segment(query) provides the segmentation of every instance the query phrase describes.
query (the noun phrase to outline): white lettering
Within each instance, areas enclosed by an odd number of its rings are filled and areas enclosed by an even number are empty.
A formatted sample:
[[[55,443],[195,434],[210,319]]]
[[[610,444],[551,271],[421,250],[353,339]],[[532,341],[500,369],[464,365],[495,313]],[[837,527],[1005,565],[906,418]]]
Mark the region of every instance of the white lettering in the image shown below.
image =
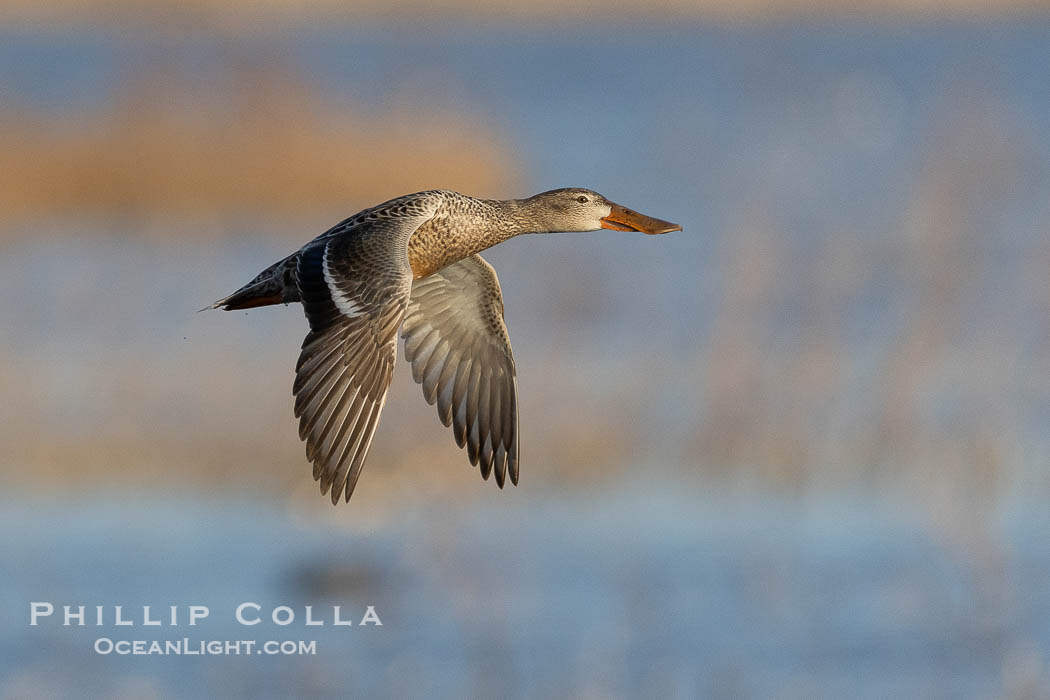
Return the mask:
[[[278,625],[285,626],[294,621],[294,612],[289,606],[277,606],[273,611],[271,616],[274,623]],[[279,613],[281,614],[279,618]]]
[[[257,612],[262,608],[259,604],[252,602],[244,602],[238,606],[235,612],[235,616],[238,623],[249,626],[257,624],[261,621],[258,616],[251,620],[246,619],[243,614],[245,609],[252,608]]]
[[[382,623],[377,615],[373,606],[368,606],[366,612],[359,625],[364,625],[370,622],[378,626],[382,626]]]
[[[143,606],[143,626],[160,626],[162,622],[158,619],[155,620],[150,618],[151,606],[145,605],[147,606]]]
[[[193,605],[189,607],[189,624],[192,626],[196,626],[198,620],[207,618],[210,614],[210,610],[208,606],[200,605]]]
[[[341,619],[340,614],[340,606],[336,605],[337,606],[333,606],[333,611],[334,619],[333,624],[336,626],[352,626],[353,624],[352,620],[348,619]]]
[[[321,620],[314,620],[312,616],[312,606],[307,605],[309,606],[305,606],[306,617],[305,622],[305,626],[323,626],[325,621]]]
[[[44,617],[52,615],[54,611],[54,606],[48,602],[31,602],[31,616],[30,626],[37,626],[39,617]]]
[[[114,607],[115,612],[114,625],[119,626],[133,626],[135,621],[131,620],[124,620],[122,617],[122,606],[119,605]]]
[[[84,606],[77,606],[78,612],[72,614],[71,610],[72,606],[66,605],[63,606],[64,612],[64,619],[63,626],[71,626],[71,619],[77,619],[77,626],[84,626],[85,622],[84,620],[85,610]]]

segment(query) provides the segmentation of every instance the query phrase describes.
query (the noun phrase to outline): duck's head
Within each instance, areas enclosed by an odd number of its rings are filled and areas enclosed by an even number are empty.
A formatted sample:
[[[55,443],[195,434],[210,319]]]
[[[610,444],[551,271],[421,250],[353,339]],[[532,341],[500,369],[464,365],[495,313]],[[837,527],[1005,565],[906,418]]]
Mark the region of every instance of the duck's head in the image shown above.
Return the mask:
[[[565,188],[540,193],[524,201],[535,219],[543,224],[546,231],[581,232],[603,229],[640,232],[648,234],[660,234],[682,230],[680,225],[647,216],[612,202],[596,192],[581,188]]]

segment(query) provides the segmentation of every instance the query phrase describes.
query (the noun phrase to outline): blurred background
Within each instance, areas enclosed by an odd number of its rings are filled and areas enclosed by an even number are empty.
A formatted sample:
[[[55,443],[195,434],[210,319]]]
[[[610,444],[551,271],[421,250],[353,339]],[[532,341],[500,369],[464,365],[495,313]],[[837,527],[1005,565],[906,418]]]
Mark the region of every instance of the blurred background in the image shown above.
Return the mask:
[[[1050,6],[1043,2],[968,0],[846,3],[793,0],[478,3],[283,2],[5,0],[0,18],[0,374],[0,547],[6,563],[0,617],[0,695],[402,697],[1050,697]],[[634,209],[684,224],[684,232],[656,238],[617,232],[517,238],[486,253],[502,280],[521,388],[522,484],[501,492],[479,478],[401,364],[371,454],[351,504],[334,508],[318,494],[296,433],[290,386],[306,323],[299,307],[195,313],[347,215],[396,195],[433,187],[507,199],[561,186],[588,186]],[[318,639],[317,657],[99,657],[90,648],[113,628],[28,627],[29,600],[92,605],[211,605],[207,638]],[[241,628],[227,618],[243,599],[267,605],[377,607],[382,629]],[[193,631],[137,628],[125,638],[179,638]]]

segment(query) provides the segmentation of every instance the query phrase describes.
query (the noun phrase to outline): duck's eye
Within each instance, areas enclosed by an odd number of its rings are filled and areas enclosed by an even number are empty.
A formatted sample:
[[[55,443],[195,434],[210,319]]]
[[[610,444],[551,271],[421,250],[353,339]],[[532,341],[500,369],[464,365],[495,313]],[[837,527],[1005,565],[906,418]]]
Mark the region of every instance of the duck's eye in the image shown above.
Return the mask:
[[[587,197],[582,195],[577,197],[577,201],[580,203],[586,203],[589,201]]]

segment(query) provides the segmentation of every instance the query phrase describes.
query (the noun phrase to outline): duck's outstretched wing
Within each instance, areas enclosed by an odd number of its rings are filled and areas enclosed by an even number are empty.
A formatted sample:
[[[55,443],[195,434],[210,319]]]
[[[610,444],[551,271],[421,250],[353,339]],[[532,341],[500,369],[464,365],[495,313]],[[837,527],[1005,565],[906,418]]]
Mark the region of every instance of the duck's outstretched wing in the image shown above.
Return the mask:
[[[331,490],[332,503],[337,504],[342,493],[349,501],[367,455],[384,404],[396,356],[397,332],[405,314],[411,289],[412,274],[407,255],[407,242],[412,233],[433,214],[433,207],[420,205],[363,219],[336,236],[319,239],[301,251],[296,270],[296,283],[311,329],[303,343],[293,389],[300,438],[306,441],[306,452],[323,494]]]
[[[466,446],[471,463],[479,466],[484,479],[494,470],[497,484],[502,488],[508,471],[513,484],[518,484],[517,380],[508,333],[504,321],[501,289],[494,269],[477,254],[414,282],[402,331],[407,359],[412,364],[413,379],[422,385],[424,397],[432,405],[437,403],[439,418],[445,426],[452,425],[459,447]]]

